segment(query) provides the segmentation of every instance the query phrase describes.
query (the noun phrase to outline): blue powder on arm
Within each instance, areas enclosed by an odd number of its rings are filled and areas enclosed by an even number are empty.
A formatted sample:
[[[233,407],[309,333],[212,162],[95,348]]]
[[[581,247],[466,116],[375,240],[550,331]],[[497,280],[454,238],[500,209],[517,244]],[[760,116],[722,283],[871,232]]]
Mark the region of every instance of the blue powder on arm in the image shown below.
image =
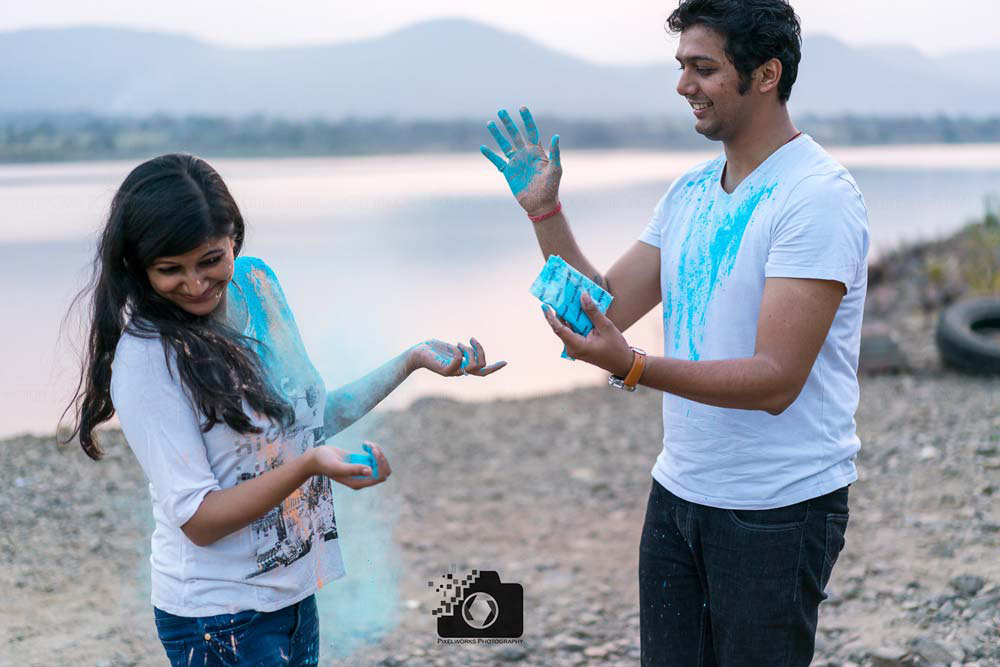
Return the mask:
[[[588,292],[599,310],[605,314],[614,298],[605,290],[568,264],[559,255],[550,255],[540,274],[531,285],[530,292],[545,304],[551,306],[557,315],[576,333],[585,336],[593,329],[593,324],[580,305],[580,298],[583,291]],[[562,357],[571,359],[563,349]]]

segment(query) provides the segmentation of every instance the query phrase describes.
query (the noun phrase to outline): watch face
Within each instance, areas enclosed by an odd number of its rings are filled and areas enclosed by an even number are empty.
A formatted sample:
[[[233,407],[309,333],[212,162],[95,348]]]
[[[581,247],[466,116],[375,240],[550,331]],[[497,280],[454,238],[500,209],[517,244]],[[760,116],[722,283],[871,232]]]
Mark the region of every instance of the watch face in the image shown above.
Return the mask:
[[[613,375],[608,377],[608,383],[610,386],[628,391],[635,391],[636,387],[634,386],[629,387],[624,383],[624,379]]]

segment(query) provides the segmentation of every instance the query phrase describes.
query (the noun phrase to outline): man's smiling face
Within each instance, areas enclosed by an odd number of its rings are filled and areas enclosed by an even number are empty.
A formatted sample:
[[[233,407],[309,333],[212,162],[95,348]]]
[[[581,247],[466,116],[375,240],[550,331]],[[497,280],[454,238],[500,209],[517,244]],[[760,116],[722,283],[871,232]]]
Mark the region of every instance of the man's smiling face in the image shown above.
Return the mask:
[[[676,91],[685,98],[691,106],[696,119],[695,130],[709,139],[725,141],[737,135],[749,116],[754,100],[752,88],[747,94],[740,94],[741,80],[739,74],[725,52],[726,38],[717,31],[702,25],[694,25],[681,33],[676,56],[682,71]]]

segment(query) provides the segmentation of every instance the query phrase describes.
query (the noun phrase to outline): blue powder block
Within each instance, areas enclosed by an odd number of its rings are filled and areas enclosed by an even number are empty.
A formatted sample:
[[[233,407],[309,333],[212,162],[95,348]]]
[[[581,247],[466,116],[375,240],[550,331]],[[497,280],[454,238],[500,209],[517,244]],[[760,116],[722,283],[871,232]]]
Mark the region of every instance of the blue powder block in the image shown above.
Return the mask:
[[[370,467],[372,471],[371,479],[378,476],[377,462],[370,446],[366,444],[362,446],[366,453],[352,453],[348,454],[347,463],[354,464],[366,465]],[[352,477],[356,479],[368,479],[368,477],[360,475]]]
[[[576,333],[585,336],[593,329],[593,324],[580,305],[581,294],[584,290],[588,292],[601,312],[605,313],[614,298],[605,290],[568,264],[559,255],[551,255],[540,273],[531,286],[530,292],[545,304],[551,306],[557,315]],[[571,359],[564,349],[561,357]]]

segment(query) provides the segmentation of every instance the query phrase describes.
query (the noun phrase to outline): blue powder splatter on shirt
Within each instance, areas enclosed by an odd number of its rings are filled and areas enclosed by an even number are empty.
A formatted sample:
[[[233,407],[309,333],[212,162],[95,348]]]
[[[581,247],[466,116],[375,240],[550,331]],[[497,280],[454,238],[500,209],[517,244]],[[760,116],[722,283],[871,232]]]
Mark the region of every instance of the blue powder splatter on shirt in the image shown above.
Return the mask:
[[[705,204],[699,204],[689,222],[681,246],[676,280],[663,298],[663,315],[666,332],[673,331],[675,351],[680,351],[686,343],[688,359],[700,360],[699,346],[702,340],[708,309],[715,291],[733,269],[744,234],[759,203],[770,196],[778,184],[762,186],[747,181],[739,194],[729,195],[720,192],[714,196],[708,192],[708,187],[717,187],[719,170],[724,163],[720,161],[699,177],[696,183],[689,182],[682,195],[687,199],[694,197],[696,202],[709,198]]]

